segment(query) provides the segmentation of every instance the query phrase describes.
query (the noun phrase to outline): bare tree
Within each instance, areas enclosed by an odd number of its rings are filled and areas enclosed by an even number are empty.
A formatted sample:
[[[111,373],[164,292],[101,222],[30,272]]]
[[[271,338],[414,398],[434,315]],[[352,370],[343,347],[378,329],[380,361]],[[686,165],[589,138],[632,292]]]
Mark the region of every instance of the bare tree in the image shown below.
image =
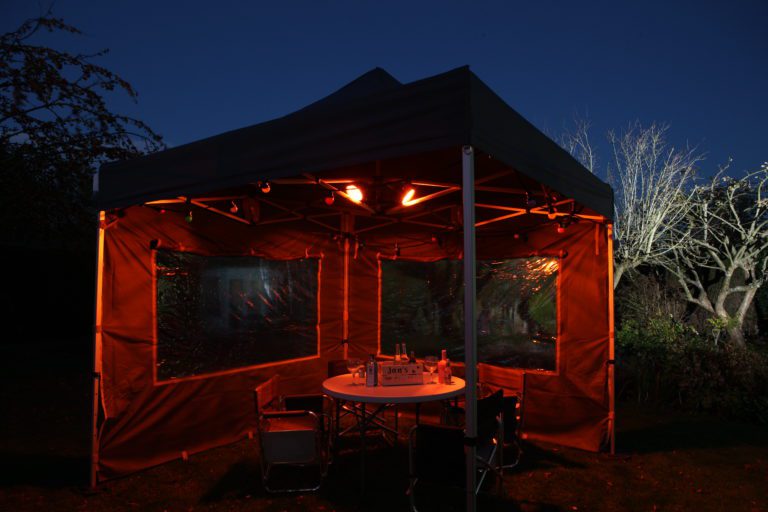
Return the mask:
[[[573,121],[574,127],[571,129],[566,128],[563,134],[560,138],[560,144],[565,149],[592,173],[596,174],[598,163],[596,152],[592,144],[590,137],[591,123],[587,118],[583,118],[576,115]]]
[[[613,168],[608,168],[608,177],[615,190],[615,238],[617,242],[614,255],[616,261],[614,286],[618,285],[623,274],[646,264],[658,264],[665,259],[667,254],[686,243],[689,234],[679,228],[690,207],[689,190],[697,164],[704,157],[694,148],[677,149],[666,142],[667,126],[654,124],[646,128],[635,124],[620,135],[608,134],[613,150]]]
[[[710,182],[693,190],[683,223],[689,235],[670,249],[665,266],[677,279],[688,301],[702,308],[714,317],[717,327],[727,331],[731,342],[741,346],[745,344],[743,330],[744,320],[758,290],[766,281],[768,266],[768,162],[759,170],[739,179],[726,176],[723,170]],[[711,285],[713,274],[716,285]]]
[[[636,122],[620,134],[608,133],[608,139],[612,148],[612,159],[606,166],[606,175],[615,192],[614,234],[616,241],[614,252],[615,263],[614,287],[618,286],[624,274],[644,265],[660,264],[668,253],[684,243],[688,235],[678,229],[689,208],[688,196],[696,165],[704,158],[695,148],[676,149],[667,142],[668,126],[656,124],[645,127]],[[598,160],[589,137],[590,122],[576,119],[574,130],[566,132],[560,143],[595,174]]]

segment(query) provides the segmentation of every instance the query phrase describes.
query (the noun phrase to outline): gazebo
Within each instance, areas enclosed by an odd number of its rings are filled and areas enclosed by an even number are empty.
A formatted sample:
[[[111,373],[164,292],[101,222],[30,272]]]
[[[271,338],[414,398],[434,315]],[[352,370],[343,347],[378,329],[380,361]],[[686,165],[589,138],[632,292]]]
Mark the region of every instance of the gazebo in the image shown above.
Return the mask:
[[[278,372],[286,392],[318,392],[330,360],[370,354],[391,355],[395,342],[406,341],[419,357],[446,347],[467,381],[467,484],[473,483],[476,382],[524,395],[524,434],[529,438],[596,451],[612,448],[614,427],[613,383],[612,190],[506,104],[465,66],[433,77],[402,84],[381,68],[372,70],[327,97],[286,116],[132,160],[103,165],[95,180],[96,200],[100,210],[95,335],[92,483],[108,479],[241,439],[254,431],[253,387]]]

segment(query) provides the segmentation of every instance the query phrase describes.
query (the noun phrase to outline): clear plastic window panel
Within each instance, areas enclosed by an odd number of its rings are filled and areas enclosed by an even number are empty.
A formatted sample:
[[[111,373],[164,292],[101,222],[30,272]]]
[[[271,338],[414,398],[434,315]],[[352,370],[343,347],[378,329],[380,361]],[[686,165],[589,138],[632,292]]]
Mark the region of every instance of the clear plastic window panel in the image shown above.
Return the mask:
[[[278,361],[317,355],[318,259],[308,259],[280,261],[251,257],[204,256],[172,251],[158,251],[156,255],[157,303],[157,380],[162,381],[216,372]]]
[[[557,278],[560,261],[556,258],[532,257],[500,260],[484,260],[477,263],[477,321],[478,361],[500,366],[551,371],[556,370],[557,304]],[[432,262],[386,261],[382,262],[381,317],[381,335],[382,353],[394,354],[394,343],[406,342],[409,351],[414,350],[417,356],[438,355],[441,349],[447,349],[451,360],[464,360],[463,333],[463,262],[456,260],[443,260]]]

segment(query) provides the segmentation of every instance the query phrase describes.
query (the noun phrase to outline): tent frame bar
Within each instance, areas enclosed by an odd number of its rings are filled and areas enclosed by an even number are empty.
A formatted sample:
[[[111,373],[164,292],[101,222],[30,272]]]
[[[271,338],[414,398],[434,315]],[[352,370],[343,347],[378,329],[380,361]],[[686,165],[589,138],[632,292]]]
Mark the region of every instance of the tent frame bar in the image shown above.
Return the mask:
[[[240,199],[244,196],[231,196],[195,199],[190,199],[183,196],[175,199],[153,201],[144,204],[150,206],[168,204],[180,204],[188,202],[193,205],[244,224],[254,226],[293,222],[302,220],[313,223],[333,232],[344,230],[316,219],[338,215],[343,217],[346,211],[340,210],[326,213],[309,215],[299,213],[299,209],[291,209],[281,205],[277,202],[261,198],[254,198],[258,201],[286,212],[290,216],[251,222],[236,215],[207,204],[203,201],[219,201]],[[546,215],[557,218],[570,217],[602,223],[606,221],[605,217],[555,211],[551,213],[543,206],[530,209],[482,203],[475,203],[476,208],[490,209],[513,212],[512,213],[476,222],[474,227],[479,227],[517,217],[525,214]],[[358,230],[357,234],[386,227],[399,222],[427,227],[443,231],[450,231],[455,229],[454,225],[432,223],[415,219],[454,207],[454,205],[446,205],[424,212],[420,212],[405,218],[392,218],[385,216],[395,211],[401,211],[408,207],[400,206],[391,209],[384,215],[375,216],[384,221],[380,224]],[[460,190],[461,189],[447,189],[419,198],[424,201]],[[551,204],[553,208],[574,203],[573,199],[567,199]]]
[[[371,231],[389,226],[398,222],[395,219],[385,218],[382,223],[364,228],[356,230],[354,234],[358,234]]]
[[[358,233],[370,231],[386,227],[399,222],[445,231],[455,230],[456,226],[449,224],[441,224],[415,219],[455,206],[447,205],[425,212],[420,212],[404,218],[394,218],[390,216],[422,203],[462,190],[460,186],[453,183],[424,180],[415,180],[408,182],[412,185],[439,188],[443,189],[410,201],[408,205],[397,205],[380,214],[366,204],[355,201],[343,190],[336,185],[355,183],[354,179],[320,179],[306,172],[302,178],[278,178],[271,182],[282,185],[316,185],[334,193],[347,200],[356,207],[351,211],[335,209],[335,213],[342,218],[349,213],[355,215],[358,208],[365,210],[368,214],[384,221],[380,224],[361,229]],[[344,231],[343,220],[338,228],[317,219],[322,217],[331,216],[333,213],[312,215],[304,214],[300,211],[308,206],[290,208],[262,197],[256,197],[255,200],[286,212],[289,216],[252,222],[239,216],[207,204],[209,202],[243,199],[244,195],[193,198],[182,196],[172,199],[151,201],[144,204],[149,206],[167,204],[189,203],[232,220],[249,225],[262,225],[292,222],[303,220],[315,224],[331,231]],[[494,209],[511,213],[483,220],[475,223],[475,227],[481,227],[486,225],[511,219],[525,214],[546,215],[553,220],[557,218],[568,217],[603,223],[607,221],[604,216],[574,213],[575,200],[568,199],[552,202],[553,195],[543,188],[534,195],[547,197],[547,204],[529,208],[516,207],[483,203],[476,203],[475,208]],[[475,190],[530,197],[535,194],[525,189],[481,185],[512,173],[512,170],[504,170],[473,180]],[[570,212],[563,212],[556,209],[562,206],[570,206]]]

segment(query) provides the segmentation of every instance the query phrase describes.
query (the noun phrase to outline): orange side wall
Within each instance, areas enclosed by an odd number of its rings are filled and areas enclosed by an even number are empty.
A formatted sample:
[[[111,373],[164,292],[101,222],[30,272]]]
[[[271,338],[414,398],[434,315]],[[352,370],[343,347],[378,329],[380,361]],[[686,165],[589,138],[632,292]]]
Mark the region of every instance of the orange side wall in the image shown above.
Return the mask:
[[[179,457],[183,451],[193,453],[241,439],[256,427],[252,391],[257,384],[277,372],[281,375],[281,392],[288,393],[318,389],[327,372],[327,360],[341,358],[342,279],[343,270],[339,247],[327,234],[295,233],[282,229],[258,230],[197,209],[193,224],[185,223],[182,214],[169,212],[163,215],[147,207],[133,207],[107,229],[105,240],[103,338],[103,401],[107,419],[101,431],[98,468],[100,480],[123,475]],[[253,368],[207,378],[157,384],[153,382],[154,340],[154,302],[151,240],[159,240],[162,247],[213,255],[234,255],[251,254],[276,259],[289,259],[323,254],[320,288],[320,356],[314,359]]]

